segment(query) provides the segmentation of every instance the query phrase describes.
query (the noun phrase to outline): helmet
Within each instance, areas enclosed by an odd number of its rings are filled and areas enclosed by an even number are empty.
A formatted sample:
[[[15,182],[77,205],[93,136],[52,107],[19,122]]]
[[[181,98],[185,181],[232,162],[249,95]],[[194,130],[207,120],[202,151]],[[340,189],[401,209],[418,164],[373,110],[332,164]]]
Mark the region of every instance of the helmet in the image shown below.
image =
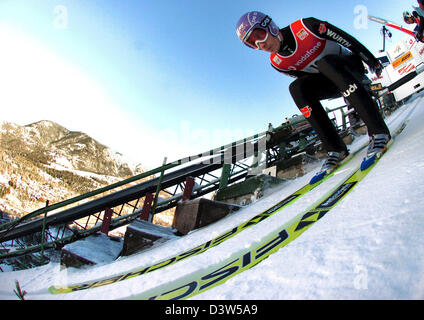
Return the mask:
[[[269,33],[274,36],[278,36],[279,32],[278,26],[273,22],[271,18],[263,13],[256,11],[252,11],[243,15],[238,21],[236,25],[236,33],[239,39],[246,45],[254,49],[258,49],[257,44],[247,42],[253,30],[257,29],[261,29],[265,31],[267,36]]]
[[[414,17],[407,11],[404,11],[403,13],[403,17],[404,21],[408,24],[412,23],[411,19]]]

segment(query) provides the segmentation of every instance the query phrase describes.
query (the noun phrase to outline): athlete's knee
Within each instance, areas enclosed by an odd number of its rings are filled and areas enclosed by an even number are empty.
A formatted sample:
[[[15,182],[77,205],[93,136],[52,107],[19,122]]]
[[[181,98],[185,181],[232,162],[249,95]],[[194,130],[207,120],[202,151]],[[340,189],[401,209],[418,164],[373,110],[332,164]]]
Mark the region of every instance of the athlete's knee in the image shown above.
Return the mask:
[[[363,65],[360,59],[356,56],[346,56],[332,55],[328,55],[319,60],[316,64],[320,72],[328,75],[335,74],[346,76],[351,74],[357,81],[361,82],[365,74],[365,70]]]
[[[293,98],[296,99],[305,95],[308,91],[308,85],[306,79],[302,78],[297,78],[296,80],[292,82],[289,86],[289,91]]]
[[[289,89],[290,93],[292,94],[297,92],[299,88],[300,82],[299,78],[295,80],[291,83],[290,82]]]
[[[341,65],[344,65],[341,62],[340,56],[336,55],[327,55],[316,62],[316,64],[319,70],[321,70],[321,71],[329,68],[336,69],[340,68]]]
[[[289,85],[289,90],[292,97],[295,103],[299,109],[303,108],[307,103],[307,97],[308,91],[303,80],[300,78],[298,78]]]

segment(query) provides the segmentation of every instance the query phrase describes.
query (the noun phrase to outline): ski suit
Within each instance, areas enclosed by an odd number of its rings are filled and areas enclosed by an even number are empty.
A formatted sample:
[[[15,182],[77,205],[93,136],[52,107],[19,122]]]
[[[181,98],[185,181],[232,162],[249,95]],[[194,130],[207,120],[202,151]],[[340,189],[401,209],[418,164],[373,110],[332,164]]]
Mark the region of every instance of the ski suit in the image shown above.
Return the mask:
[[[357,112],[367,126],[369,135],[382,133],[390,134],[374,100],[361,82],[365,79],[365,69],[362,63],[363,60],[373,71],[381,67],[379,61],[358,41],[348,34],[327,22],[310,17],[310,18],[301,19],[280,30],[282,37],[282,43],[278,52],[271,54],[271,65],[278,71],[298,79],[290,84],[290,92],[297,106],[317,133],[326,151],[347,152],[347,148],[320,102],[320,100],[344,96]]]
[[[422,39],[424,31],[424,17],[420,15],[417,11],[413,11],[412,14],[417,25],[414,29],[414,32],[417,40],[421,42],[423,42]]]

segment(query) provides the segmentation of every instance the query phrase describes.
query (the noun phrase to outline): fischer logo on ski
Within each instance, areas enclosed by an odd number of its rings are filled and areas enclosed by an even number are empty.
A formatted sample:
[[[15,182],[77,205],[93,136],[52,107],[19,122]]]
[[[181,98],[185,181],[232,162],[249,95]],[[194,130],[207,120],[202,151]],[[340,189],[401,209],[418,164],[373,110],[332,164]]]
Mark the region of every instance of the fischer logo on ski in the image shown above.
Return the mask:
[[[136,295],[130,298],[149,299],[183,299],[188,298],[223,283],[232,277],[256,265],[273,253],[294,240],[337,205],[375,166],[381,158],[380,156],[374,164],[364,171],[359,168],[336,188],[327,194],[310,209],[294,218],[274,232],[269,233],[259,244],[252,244],[250,248],[234,253],[230,257],[220,264],[209,267],[194,274],[189,274],[181,278]],[[48,291],[53,294],[66,293],[105,285],[132,278],[170,265],[174,263],[203,252],[219,244],[245,229],[260,222],[301,197],[320,183],[313,185],[306,185],[291,195],[255,217],[212,240],[195,248],[149,267],[146,267],[116,276],[87,283],[68,286],[51,286]],[[403,122],[392,136],[391,144],[394,139],[405,127],[414,108],[412,108]],[[333,171],[327,178],[343,166],[339,166],[337,170]],[[346,158],[345,164],[353,158]]]
[[[307,184],[278,203],[252,218],[246,222],[226,232],[214,239],[209,241],[204,244],[180,254],[171,258],[148,267],[146,267],[126,273],[118,275],[105,279],[101,279],[87,283],[64,286],[51,286],[48,291],[52,294],[60,294],[93,288],[114,283],[128,279],[160,269],[178,262],[185,259],[204,252],[210,248],[216,246],[240,232],[252,226],[257,224],[291,204],[332,176],[332,175],[343,166],[339,166],[338,168],[321,180],[313,184]],[[346,158],[343,164],[348,163],[353,158],[353,154],[351,158]]]
[[[246,252],[240,252],[237,257],[231,257],[221,265],[211,267],[204,276],[200,276],[196,279],[180,279],[179,284],[175,284],[176,288],[169,290],[172,284],[169,284],[166,289],[161,287],[156,288],[140,294],[135,298],[146,299],[186,299],[225,282],[230,278],[259,263],[270,255],[294,240],[337,205],[360,181],[362,181],[381,158],[381,156],[372,166],[363,172],[360,167],[336,188],[305,213],[300,215],[293,219],[283,226],[275,233],[271,233],[263,242],[258,245],[254,245]],[[405,128],[408,118],[400,126],[393,136],[393,138],[399,134]]]
[[[348,183],[341,186],[330,196],[317,207],[319,208],[327,208],[331,207],[336,203],[346,194],[356,185],[357,181],[353,181],[353,182]]]

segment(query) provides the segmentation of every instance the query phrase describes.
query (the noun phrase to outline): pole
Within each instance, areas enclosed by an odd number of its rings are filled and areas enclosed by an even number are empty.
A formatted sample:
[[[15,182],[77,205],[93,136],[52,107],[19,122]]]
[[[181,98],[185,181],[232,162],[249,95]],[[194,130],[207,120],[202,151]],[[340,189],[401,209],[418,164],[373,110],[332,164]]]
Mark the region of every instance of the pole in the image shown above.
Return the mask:
[[[385,47],[386,33],[387,28],[384,26],[382,27],[383,39],[383,47],[382,52],[386,51],[385,50]]]
[[[48,211],[47,208],[49,204],[49,200],[47,200],[46,203],[44,216],[43,221],[42,231],[41,238],[41,257],[42,263],[44,260],[44,247],[45,237],[46,219]]]
[[[159,178],[155,194],[155,196],[151,213],[148,220],[150,222],[152,222],[156,207],[160,190],[164,174],[166,162],[167,162],[167,157],[165,157],[163,163],[161,170],[161,174]]]

